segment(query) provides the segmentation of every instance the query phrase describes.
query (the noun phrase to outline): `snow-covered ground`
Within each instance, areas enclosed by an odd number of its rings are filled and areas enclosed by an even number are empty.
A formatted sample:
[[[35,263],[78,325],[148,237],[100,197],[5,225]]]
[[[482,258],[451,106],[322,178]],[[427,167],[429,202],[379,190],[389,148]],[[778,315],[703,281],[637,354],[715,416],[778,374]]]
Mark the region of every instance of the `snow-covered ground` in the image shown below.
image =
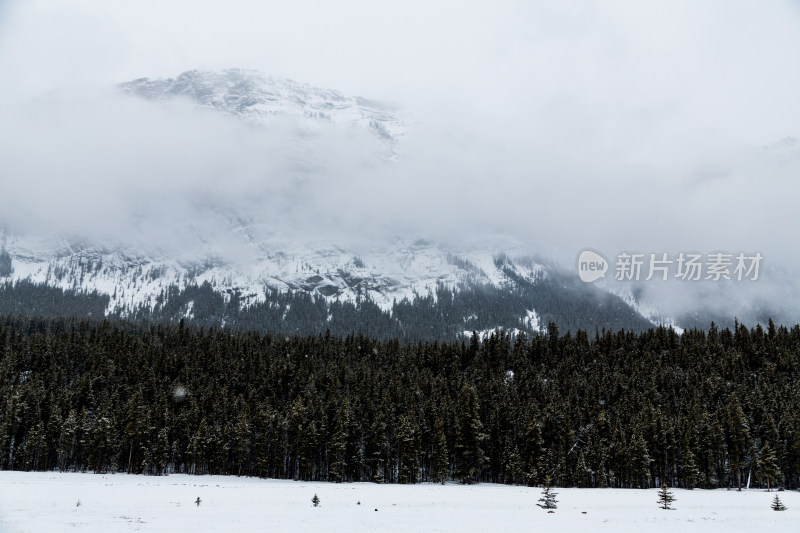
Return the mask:
[[[557,489],[558,508],[552,515],[536,506],[541,489],[485,484],[473,486],[342,484],[296,482],[231,477],[174,475],[163,477],[115,475],[0,472],[0,533],[73,531],[110,532],[130,530],[197,533],[214,531],[235,532],[266,531],[297,532],[472,532],[561,531],[666,532],[747,531],[800,532],[800,492],[778,492],[788,511],[772,512],[769,505],[775,494],[757,490],[739,492],[720,490],[675,490],[675,510],[660,510],[656,502],[658,490],[576,489]],[[322,503],[315,509],[310,500],[317,493]],[[200,496],[201,505],[193,503]]]

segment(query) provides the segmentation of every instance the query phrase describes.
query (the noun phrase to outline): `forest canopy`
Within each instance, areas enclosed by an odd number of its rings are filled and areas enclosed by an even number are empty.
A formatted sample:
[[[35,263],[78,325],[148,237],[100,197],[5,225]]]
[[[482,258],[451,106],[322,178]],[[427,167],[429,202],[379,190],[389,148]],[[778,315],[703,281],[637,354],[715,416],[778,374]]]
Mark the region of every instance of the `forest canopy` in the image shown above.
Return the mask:
[[[0,317],[0,469],[117,472],[163,475],[175,472],[247,475],[288,479],[404,483],[456,481],[540,485],[549,477],[553,486],[604,487],[737,487],[742,485],[800,488],[800,327],[766,327],[676,331],[662,327],[643,332],[560,333],[553,323],[545,335],[511,337],[501,331],[485,339],[409,344],[354,335],[289,336],[225,331],[176,325],[65,319]]]

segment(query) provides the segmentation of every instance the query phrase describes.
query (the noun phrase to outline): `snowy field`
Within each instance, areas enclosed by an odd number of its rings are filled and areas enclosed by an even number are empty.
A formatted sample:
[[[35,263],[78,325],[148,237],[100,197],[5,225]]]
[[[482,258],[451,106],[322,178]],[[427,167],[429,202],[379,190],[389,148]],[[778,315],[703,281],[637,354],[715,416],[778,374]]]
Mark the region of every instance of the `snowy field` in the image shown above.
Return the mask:
[[[233,477],[173,475],[166,477],[112,475],[4,472],[0,472],[0,533],[83,531],[108,533],[120,531],[201,532],[398,532],[577,532],[691,532],[726,531],[800,532],[800,492],[778,493],[788,510],[776,513],[769,508],[774,494],[758,490],[738,492],[732,491],[674,490],[676,510],[659,510],[656,490],[580,489],[558,489],[558,508],[552,515],[535,506],[541,489],[484,484],[473,486],[342,484],[296,482]],[[315,493],[320,497],[321,507],[312,508],[311,500]],[[193,503],[200,496],[201,505]]]

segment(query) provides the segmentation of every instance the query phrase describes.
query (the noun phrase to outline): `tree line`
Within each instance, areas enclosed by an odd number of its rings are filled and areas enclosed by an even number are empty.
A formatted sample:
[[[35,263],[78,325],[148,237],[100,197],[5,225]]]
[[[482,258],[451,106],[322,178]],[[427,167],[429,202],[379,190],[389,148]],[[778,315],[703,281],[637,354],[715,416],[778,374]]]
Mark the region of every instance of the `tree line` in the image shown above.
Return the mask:
[[[0,317],[0,469],[118,472],[158,475],[173,473],[246,475],[285,479],[401,483],[460,481],[539,485],[549,478],[553,486],[604,487],[738,487],[743,485],[800,488],[800,327],[747,327],[737,323],[733,329],[689,330],[682,334],[660,327],[643,332],[609,331],[561,333],[553,323],[546,334],[512,337],[500,331],[482,341],[478,336],[454,342],[401,343],[398,339],[379,341],[361,334],[297,336],[227,331],[176,324],[9,317]]]

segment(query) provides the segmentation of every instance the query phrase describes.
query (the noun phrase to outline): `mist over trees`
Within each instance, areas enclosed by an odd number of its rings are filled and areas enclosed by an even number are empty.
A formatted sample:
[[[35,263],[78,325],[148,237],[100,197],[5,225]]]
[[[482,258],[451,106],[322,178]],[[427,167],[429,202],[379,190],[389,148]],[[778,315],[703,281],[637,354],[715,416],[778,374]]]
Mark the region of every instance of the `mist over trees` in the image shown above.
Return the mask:
[[[4,245],[0,250],[0,277],[6,277],[10,276],[13,272],[12,260],[10,255]]]
[[[541,485],[549,478],[553,486],[610,487],[740,487],[751,478],[751,486],[800,488],[800,326],[784,327],[691,330],[681,335],[663,327],[643,332],[561,333],[552,323],[547,334],[512,339],[505,333],[462,341],[404,344],[396,340],[380,341],[361,335],[290,336],[226,331],[175,325],[7,317],[0,319],[0,465],[1,469],[124,472],[157,475],[173,473],[245,475],[287,479],[397,483],[457,481]]]

